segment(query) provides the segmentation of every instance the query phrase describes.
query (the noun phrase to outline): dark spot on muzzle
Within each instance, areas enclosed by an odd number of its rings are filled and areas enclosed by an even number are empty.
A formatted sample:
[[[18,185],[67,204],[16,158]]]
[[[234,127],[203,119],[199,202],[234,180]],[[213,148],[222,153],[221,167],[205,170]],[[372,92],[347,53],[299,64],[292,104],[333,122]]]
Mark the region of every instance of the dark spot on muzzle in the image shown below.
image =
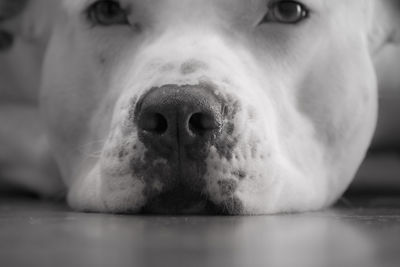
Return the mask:
[[[223,112],[226,123],[225,128],[225,134],[226,132],[225,138],[220,140],[215,144],[217,151],[221,157],[226,158],[229,162],[233,157],[233,153],[234,149],[237,145],[240,138],[240,133],[235,134],[235,123],[234,125],[235,117],[240,111],[241,107],[239,101],[232,99],[230,96],[227,101],[230,105],[225,105]]]
[[[233,197],[233,198],[226,200],[220,205],[220,210],[221,214],[230,215],[238,215],[243,214],[244,210],[243,202],[237,197]]]
[[[207,208],[207,213],[211,214],[226,215],[239,215],[243,214],[245,210],[244,207],[243,202],[237,197],[231,197],[218,204],[216,204],[209,202]]]
[[[192,59],[183,63],[180,70],[183,75],[188,75],[196,72],[199,70],[204,70],[208,69],[208,65],[205,62],[194,59]]]
[[[246,178],[247,176],[247,175],[246,171],[242,170],[236,170],[238,171],[233,171],[232,173],[234,176],[235,177],[239,180],[242,180]]]
[[[237,188],[237,182],[234,180],[221,180],[217,182],[220,188],[221,194],[224,197],[228,197],[232,196],[235,192]]]

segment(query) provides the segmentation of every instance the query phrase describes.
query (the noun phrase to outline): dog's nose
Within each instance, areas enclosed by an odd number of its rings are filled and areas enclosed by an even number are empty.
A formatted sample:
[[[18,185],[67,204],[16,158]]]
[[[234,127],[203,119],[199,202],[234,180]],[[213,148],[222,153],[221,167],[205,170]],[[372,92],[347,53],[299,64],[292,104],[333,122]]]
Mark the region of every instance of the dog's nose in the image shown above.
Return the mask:
[[[144,95],[137,105],[136,113],[137,124],[139,131],[139,135],[146,146],[156,147],[160,151],[167,151],[176,147],[185,148],[193,144],[204,145],[216,138],[219,134],[222,126],[223,108],[222,104],[210,89],[204,86],[185,86],[168,85],[160,87],[154,88]]]

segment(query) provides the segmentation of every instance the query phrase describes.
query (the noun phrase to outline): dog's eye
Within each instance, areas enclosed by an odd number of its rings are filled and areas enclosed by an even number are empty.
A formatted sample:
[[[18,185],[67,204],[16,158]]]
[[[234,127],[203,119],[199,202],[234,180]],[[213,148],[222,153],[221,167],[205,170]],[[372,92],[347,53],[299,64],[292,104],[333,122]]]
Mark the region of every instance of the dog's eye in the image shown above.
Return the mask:
[[[87,11],[88,19],[95,25],[109,26],[112,25],[121,25],[128,24],[128,18],[126,12],[122,8],[118,2],[110,0],[102,0],[94,3],[90,6]]]
[[[263,19],[261,23],[267,23],[272,22],[290,24],[294,24],[298,23],[307,18],[309,14],[309,10],[302,4],[298,2],[294,1],[274,1],[270,6],[267,15]]]

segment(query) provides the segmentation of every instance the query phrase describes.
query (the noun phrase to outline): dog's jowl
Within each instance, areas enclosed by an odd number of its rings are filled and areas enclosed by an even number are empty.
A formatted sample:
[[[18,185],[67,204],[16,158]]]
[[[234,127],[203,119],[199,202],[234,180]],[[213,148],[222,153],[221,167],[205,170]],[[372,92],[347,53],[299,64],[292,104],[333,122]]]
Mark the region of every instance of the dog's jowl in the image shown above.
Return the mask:
[[[0,87],[0,147],[0,158],[4,179],[50,195],[61,188],[56,181],[58,171],[67,190],[68,203],[76,210],[107,212],[258,214],[314,210],[328,206],[338,199],[351,182],[365,156],[376,126],[378,94],[374,59],[388,43],[397,44],[400,26],[396,1],[366,0],[309,0],[305,1],[179,0],[157,1],[122,0],[30,0],[19,15],[0,21],[2,29],[15,38],[13,42],[5,40],[0,45],[8,48],[1,53],[0,80],[5,87]],[[0,0],[0,9],[11,1]],[[29,170],[29,176],[23,173],[16,170]]]

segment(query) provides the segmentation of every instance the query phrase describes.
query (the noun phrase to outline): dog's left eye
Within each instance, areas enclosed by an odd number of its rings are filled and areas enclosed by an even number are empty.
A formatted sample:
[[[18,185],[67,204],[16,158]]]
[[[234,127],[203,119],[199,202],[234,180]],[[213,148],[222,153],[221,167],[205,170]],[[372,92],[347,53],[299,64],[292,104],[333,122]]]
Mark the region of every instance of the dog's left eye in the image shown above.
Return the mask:
[[[302,4],[296,1],[288,1],[285,0],[281,1],[276,1],[271,4],[269,8],[268,12],[263,19],[261,23],[267,23],[272,22],[288,24],[294,24],[298,23],[307,18],[309,14],[309,10]]]
[[[116,25],[124,25],[129,23],[126,11],[122,8],[118,2],[110,0],[102,0],[94,3],[90,6],[87,10],[88,19],[95,25],[107,26]]]

